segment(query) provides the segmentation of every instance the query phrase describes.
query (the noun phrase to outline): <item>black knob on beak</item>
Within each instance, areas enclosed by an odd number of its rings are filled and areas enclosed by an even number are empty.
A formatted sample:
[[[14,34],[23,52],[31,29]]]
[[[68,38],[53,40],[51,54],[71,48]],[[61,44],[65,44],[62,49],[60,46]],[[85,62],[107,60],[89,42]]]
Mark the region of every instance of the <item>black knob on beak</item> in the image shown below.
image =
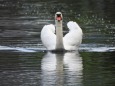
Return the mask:
[[[57,14],[57,17],[61,17],[61,14]]]

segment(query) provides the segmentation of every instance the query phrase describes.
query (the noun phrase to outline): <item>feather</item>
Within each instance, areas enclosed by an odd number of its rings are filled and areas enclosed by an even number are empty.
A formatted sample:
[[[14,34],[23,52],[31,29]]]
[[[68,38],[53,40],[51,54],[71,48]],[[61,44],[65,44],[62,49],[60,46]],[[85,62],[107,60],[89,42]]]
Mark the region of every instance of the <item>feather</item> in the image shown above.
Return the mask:
[[[67,50],[74,50],[78,49],[78,48],[82,41],[82,34],[83,34],[81,29],[77,23],[72,21],[71,21],[67,23],[68,29],[69,27],[69,32],[64,36],[63,40],[64,44],[64,48]]]
[[[47,50],[51,50],[55,49],[56,41],[56,35],[54,34],[55,32],[55,26],[52,24],[48,25],[45,25],[42,30],[41,33],[41,40],[43,44],[47,49]]]

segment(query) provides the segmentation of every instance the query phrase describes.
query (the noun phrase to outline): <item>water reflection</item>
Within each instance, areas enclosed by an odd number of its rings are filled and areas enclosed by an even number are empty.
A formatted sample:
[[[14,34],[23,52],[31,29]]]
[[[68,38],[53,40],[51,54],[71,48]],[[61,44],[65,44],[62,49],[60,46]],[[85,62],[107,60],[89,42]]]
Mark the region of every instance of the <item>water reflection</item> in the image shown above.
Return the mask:
[[[78,52],[73,52],[69,53],[65,53],[64,58],[64,65],[66,69],[65,70],[66,76],[67,74],[66,81],[67,79],[66,83],[67,82],[69,86],[75,86],[73,85],[80,86],[82,85],[81,81],[82,83],[82,68],[83,70],[82,66],[83,66],[82,62],[82,58],[80,57]]]
[[[71,85],[75,85],[78,86],[82,84],[82,58],[80,57],[78,52],[70,52],[63,54],[55,54],[50,52],[46,52],[48,53],[43,57],[42,62],[42,67],[41,65],[42,73],[42,82],[43,86],[63,86],[63,84],[71,86]]]

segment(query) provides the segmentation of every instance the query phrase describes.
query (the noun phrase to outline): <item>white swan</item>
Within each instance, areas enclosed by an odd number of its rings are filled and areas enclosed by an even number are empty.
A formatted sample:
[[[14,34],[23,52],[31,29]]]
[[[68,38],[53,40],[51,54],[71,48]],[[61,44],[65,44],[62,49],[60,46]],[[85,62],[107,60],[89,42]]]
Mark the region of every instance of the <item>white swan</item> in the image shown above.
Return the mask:
[[[63,38],[63,31],[62,27],[63,29],[62,23],[63,19],[62,14],[61,12],[57,12],[55,15],[55,26],[52,24],[49,25],[45,25],[41,31],[41,39],[43,44],[47,49],[48,50],[77,50],[82,41],[82,30],[76,22],[70,21],[67,23],[68,29],[69,27],[69,31]],[[55,28],[56,30],[56,35],[55,32]]]

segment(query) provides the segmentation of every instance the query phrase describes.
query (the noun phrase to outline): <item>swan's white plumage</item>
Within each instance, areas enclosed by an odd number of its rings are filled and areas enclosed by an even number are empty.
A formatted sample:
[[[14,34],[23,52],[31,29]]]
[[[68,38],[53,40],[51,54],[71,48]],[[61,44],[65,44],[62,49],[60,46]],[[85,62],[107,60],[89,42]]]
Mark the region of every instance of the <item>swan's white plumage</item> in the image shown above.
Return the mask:
[[[66,50],[77,50],[82,41],[82,36],[83,34],[81,29],[77,23],[72,21],[71,21],[67,23],[67,25],[69,29],[69,33],[66,34],[63,39],[64,47]]]
[[[55,26],[52,24],[48,25],[45,25],[42,30],[41,33],[41,39],[43,44],[47,49],[48,50],[54,50],[55,49],[56,41],[56,35],[54,34],[55,32]]]
[[[62,21],[63,20],[62,15],[62,14],[61,12],[57,12],[55,15],[55,26],[51,24],[49,25],[45,25],[42,30],[41,33],[41,39],[43,44],[47,49],[48,50],[58,50],[60,49],[65,50],[63,49],[68,50],[77,50],[79,47],[82,41],[82,34],[83,36],[82,30],[76,22],[71,21],[67,23],[67,27],[69,28],[69,32],[63,37]],[[56,35],[55,32],[55,30],[56,31]],[[56,26],[56,30],[55,29]]]

